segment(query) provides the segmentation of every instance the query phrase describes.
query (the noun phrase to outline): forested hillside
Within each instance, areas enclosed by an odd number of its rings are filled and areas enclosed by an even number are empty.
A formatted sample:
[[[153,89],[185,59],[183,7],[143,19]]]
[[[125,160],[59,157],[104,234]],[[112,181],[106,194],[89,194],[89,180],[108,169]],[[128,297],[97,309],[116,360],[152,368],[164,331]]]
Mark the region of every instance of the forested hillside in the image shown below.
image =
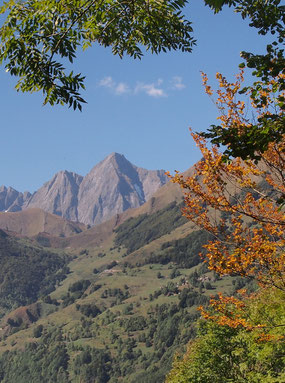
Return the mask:
[[[72,382],[147,382],[152,381],[163,382],[170,368],[175,351],[181,351],[196,334],[196,322],[200,315],[196,307],[208,304],[209,297],[219,291],[233,292],[245,285],[252,287],[246,279],[225,277],[221,278],[209,271],[199,255],[209,238],[206,232],[195,232],[181,216],[180,207],[175,202],[155,213],[136,217],[118,227],[106,246],[76,250],[69,249],[70,256],[37,247],[27,246],[24,240],[16,240],[2,233],[2,242],[6,247],[6,264],[14,267],[14,276],[21,282],[14,286],[9,283],[10,296],[16,297],[10,307],[6,306],[6,314],[2,319],[0,375],[3,382],[43,381]],[[11,311],[18,306],[36,302],[37,306],[27,306]],[[17,250],[20,269],[13,262]],[[26,268],[22,268],[22,260],[25,256]],[[1,302],[5,304],[7,299],[3,296]],[[25,296],[24,291],[29,291],[30,295]],[[21,276],[16,272],[21,269]]]
[[[34,245],[30,241],[19,240],[7,235],[4,231],[0,230],[0,306],[2,315],[13,308],[15,308],[32,303],[42,296],[46,296],[55,289],[56,285],[64,279],[69,271],[67,265],[71,257],[63,253],[54,252]]]

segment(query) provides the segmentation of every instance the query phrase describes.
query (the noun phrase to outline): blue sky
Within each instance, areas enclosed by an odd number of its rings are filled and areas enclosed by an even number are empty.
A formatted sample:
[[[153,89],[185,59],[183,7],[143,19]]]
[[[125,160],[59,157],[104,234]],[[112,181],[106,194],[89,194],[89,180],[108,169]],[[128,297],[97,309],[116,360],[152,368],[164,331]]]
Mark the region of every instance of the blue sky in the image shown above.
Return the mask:
[[[84,107],[82,113],[60,106],[42,106],[42,96],[38,94],[19,94],[13,88],[16,82],[5,72],[4,68],[0,68],[1,93],[1,149],[0,153],[1,175],[0,184],[11,186],[20,191],[28,190],[33,192],[60,170],[68,170],[84,175],[97,163],[113,151],[124,154],[127,159],[136,165],[147,169],[186,170],[198,160],[200,155],[191,139],[188,128],[190,126],[197,131],[205,130],[216,121],[216,109],[202,88],[200,70],[207,73],[211,83],[215,83],[215,73],[219,71],[230,78],[237,72],[241,50],[263,53],[265,45],[264,37],[258,35],[256,30],[248,27],[248,22],[243,20],[230,9],[225,9],[221,14],[215,15],[203,5],[203,1],[192,0],[185,10],[185,14],[192,21],[197,45],[191,54],[178,52],[164,53],[157,56],[147,53],[140,62],[126,57],[122,60],[112,55],[111,49],[95,46],[79,54],[73,69],[86,75],[86,90],[82,96],[89,102]]]

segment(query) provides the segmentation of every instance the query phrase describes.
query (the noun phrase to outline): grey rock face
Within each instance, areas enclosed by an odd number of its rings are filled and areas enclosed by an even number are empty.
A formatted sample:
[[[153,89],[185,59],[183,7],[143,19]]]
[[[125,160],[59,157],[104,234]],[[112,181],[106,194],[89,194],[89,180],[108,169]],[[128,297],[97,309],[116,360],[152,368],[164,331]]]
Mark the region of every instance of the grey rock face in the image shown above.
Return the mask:
[[[121,154],[113,153],[106,158],[92,169],[84,178],[79,188],[78,201],[78,220],[83,223],[88,224],[98,224],[129,208],[134,208],[139,206],[146,202],[155,191],[166,182],[166,177],[163,170],[155,171],[149,171],[144,169],[138,168],[132,164]]]
[[[21,210],[24,203],[29,199],[31,195],[29,192],[21,193],[11,187],[0,186],[0,211],[7,211],[12,212],[19,211]]]
[[[66,171],[61,171],[54,176],[51,180],[47,182],[27,200],[22,209],[38,207],[50,213],[56,214],[72,221],[77,221],[77,197],[80,183],[82,182],[83,177],[75,173]]]
[[[136,168],[137,172],[142,184],[144,192],[145,197],[145,201],[147,201],[157,189],[163,185],[168,181],[168,177],[165,175],[165,171],[163,170],[148,170],[141,168]]]
[[[165,175],[163,170],[148,170],[137,167],[129,162],[124,156],[117,153],[112,153],[97,165],[84,177],[72,172],[62,171],[56,174],[51,180],[47,182],[37,191],[33,195],[29,194],[22,194],[11,188],[0,187],[0,211],[16,211],[33,207],[38,207],[50,213],[56,214],[70,220],[81,222],[85,224],[95,225],[107,220],[116,214],[120,213],[129,208],[135,208],[146,202],[157,189],[166,183],[168,179]]]

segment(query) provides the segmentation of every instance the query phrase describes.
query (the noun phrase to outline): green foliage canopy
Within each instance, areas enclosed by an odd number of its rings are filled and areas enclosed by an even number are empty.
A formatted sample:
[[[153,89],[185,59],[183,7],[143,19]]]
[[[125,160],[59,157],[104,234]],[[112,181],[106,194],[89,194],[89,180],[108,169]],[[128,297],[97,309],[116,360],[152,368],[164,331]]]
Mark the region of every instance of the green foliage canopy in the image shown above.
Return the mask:
[[[162,51],[179,50],[190,52],[195,41],[191,35],[192,31],[191,23],[185,19],[181,11],[187,0],[168,0],[164,1],[148,0],[91,1],[81,0],[29,0],[23,1],[11,0],[4,3],[0,10],[0,14],[6,15],[6,19],[0,30],[0,63],[5,63],[6,70],[12,75],[20,78],[15,89],[25,92],[42,91],[45,96],[44,104],[67,104],[71,107],[81,109],[84,100],[80,95],[80,90],[84,88],[84,77],[80,74],[68,73],[65,67],[68,62],[72,63],[79,47],[85,49],[95,42],[106,47],[112,47],[112,53],[121,57],[125,54],[135,58],[142,58],[142,46],[156,54]]]
[[[123,57],[125,54],[135,58],[142,58],[142,47],[156,54],[162,51],[175,50],[190,52],[195,41],[192,35],[192,26],[182,13],[187,0],[168,0],[164,1],[148,0],[121,0],[117,1],[65,0],[9,0],[0,7],[0,14],[7,18],[0,29],[0,62],[12,76],[20,77],[15,89],[25,92],[42,91],[45,97],[44,104],[66,104],[70,107],[81,109],[84,101],[79,92],[84,88],[84,77],[80,73],[76,74],[66,68],[76,57],[76,53],[79,47],[86,49],[95,43],[107,47],[112,47],[113,54]],[[272,33],[278,36],[271,46],[267,55],[255,55],[245,52],[241,53],[249,67],[256,69],[258,76],[267,76],[273,62],[275,72],[284,70],[283,51],[276,48],[276,44],[284,42],[284,6],[280,5],[281,0],[203,0],[216,14],[226,5],[231,6],[244,18],[249,18],[251,27],[257,28],[260,34]]]
[[[275,289],[268,289],[260,294],[256,299],[252,300],[247,309],[251,319],[257,323],[261,322],[265,325],[261,328],[257,326],[252,332],[239,327],[235,328],[221,325],[211,321],[201,321],[198,337],[193,341],[189,343],[188,350],[183,359],[176,358],[172,370],[168,376],[166,383],[225,383],[229,382],[244,383],[256,383],[260,382],[273,383],[283,382],[285,378],[284,372],[285,362],[284,353],[285,349],[284,334],[284,293]],[[260,337],[262,331],[269,337],[269,341],[263,341]],[[270,301],[272,305],[264,305]]]
[[[285,89],[285,62],[284,55],[285,21],[285,5],[282,5],[282,0],[225,0],[206,0],[206,2],[215,12],[219,12],[224,5],[234,6],[236,12],[240,13],[243,19],[250,18],[250,26],[256,28],[259,34],[263,35],[270,34],[273,36],[273,42],[267,45],[265,54],[256,54],[249,52],[241,52],[241,57],[246,61],[239,66],[243,67],[247,66],[256,78],[256,81],[250,86],[244,88],[240,93],[250,92],[249,93],[253,102],[257,107],[261,108],[265,105],[265,101],[264,97],[260,97],[260,90],[265,90],[270,82],[274,79],[276,83],[274,88],[274,92],[276,100],[276,106],[281,109],[281,113],[273,112],[258,118],[250,127],[242,132],[235,126],[231,126],[224,130],[221,126],[214,125],[205,133],[200,134],[206,138],[210,138],[213,144],[226,146],[225,155],[226,158],[235,157],[240,157],[243,159],[249,159],[260,160],[259,152],[264,153],[271,142],[276,142],[280,141],[285,132],[285,119],[284,115],[285,105],[284,93]]]

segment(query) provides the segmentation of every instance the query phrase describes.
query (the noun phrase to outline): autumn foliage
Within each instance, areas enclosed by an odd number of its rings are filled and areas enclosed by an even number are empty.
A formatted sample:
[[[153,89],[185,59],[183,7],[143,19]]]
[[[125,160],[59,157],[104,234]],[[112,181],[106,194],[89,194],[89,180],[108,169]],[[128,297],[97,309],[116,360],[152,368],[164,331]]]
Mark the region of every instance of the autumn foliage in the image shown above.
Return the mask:
[[[255,278],[262,288],[272,287],[285,291],[285,280],[284,276],[285,266],[285,215],[284,210],[285,184],[285,139],[270,143],[266,151],[256,153],[253,160],[243,160],[239,157],[232,159],[224,155],[217,146],[209,146],[205,138],[191,131],[191,135],[202,153],[202,158],[196,165],[193,173],[189,178],[177,173],[171,181],[180,185],[185,195],[185,207],[182,213],[193,223],[213,234],[214,239],[204,246],[207,251],[205,259],[211,269],[222,275],[236,275]],[[217,74],[219,85],[215,101],[220,113],[219,118],[220,128],[235,127],[236,135],[242,135],[253,126],[245,114],[246,104],[239,96],[244,80],[242,69],[233,83],[228,82],[221,74]],[[246,310],[245,297],[224,297],[220,294],[217,298],[211,300],[211,311],[200,308],[203,318],[214,320],[221,325],[226,325],[233,328],[242,327],[248,330],[258,327],[263,327],[263,323],[255,324],[251,323]],[[273,80],[265,87],[261,87],[259,93],[250,97],[252,120],[259,121],[272,115],[282,117],[283,113],[282,105],[278,102],[283,96],[274,92],[275,84]],[[203,73],[203,83],[207,94],[212,97],[214,92],[208,81],[207,76]]]
[[[264,285],[276,286],[281,289],[285,289],[285,282],[284,278],[285,264],[284,242],[285,238],[285,215],[283,207],[283,201],[285,194],[285,139],[277,143],[271,143],[266,151],[258,153],[260,161],[248,160],[244,161],[240,158],[230,159],[224,156],[217,146],[208,147],[206,139],[195,133],[191,132],[193,138],[202,153],[202,158],[195,166],[195,170],[192,176],[186,177],[178,173],[171,180],[179,184],[185,192],[185,206],[183,213],[190,221],[213,234],[215,239],[206,245],[207,252],[206,257],[210,269],[214,270],[220,274],[241,275],[255,278]],[[243,71],[239,72],[236,82],[230,83],[221,75],[217,74],[219,82],[218,96],[215,102],[220,112],[219,119],[223,130],[230,126],[235,126],[238,132],[243,133],[246,129],[250,129],[251,123],[245,114],[246,103],[238,99],[243,80]],[[251,98],[252,109],[250,113],[254,113],[253,119],[257,120],[272,113],[281,115],[282,111],[275,102],[276,98],[273,91],[275,83],[271,82],[267,90],[261,89],[259,97]],[[208,84],[207,76],[203,73],[203,80],[206,92],[212,97],[214,91]],[[260,99],[264,100],[261,105]]]
[[[226,382],[249,383],[278,383],[285,380],[285,242],[285,137],[278,138],[284,121],[284,93],[280,94],[280,77],[271,80],[259,87],[249,89],[247,104],[243,85],[244,75],[242,69],[233,83],[228,82],[221,74],[217,74],[219,85],[215,102],[219,110],[219,126],[213,126],[210,135],[190,132],[202,154],[202,158],[195,166],[191,176],[187,177],[177,172],[172,178],[172,182],[179,184],[184,192],[185,206],[182,214],[199,227],[211,233],[213,238],[206,246],[205,260],[210,268],[221,275],[236,275],[254,279],[260,288],[253,294],[241,289],[236,296],[225,296],[219,293],[211,298],[209,307],[199,307],[203,320],[199,321],[198,337],[189,343],[187,351],[183,358],[177,357],[167,378],[167,383],[221,383]],[[207,76],[203,73],[203,82],[207,94],[212,98],[215,92],[208,83]],[[220,150],[219,146],[221,137],[228,141],[228,145]],[[206,138],[214,138],[213,142],[218,136],[217,145],[210,146]],[[260,137],[260,133],[268,136],[271,131],[279,132],[275,137]],[[231,153],[242,152],[242,158],[238,156],[231,157]],[[245,143],[244,147],[239,147],[237,143]],[[257,141],[250,144],[253,137]],[[251,150],[259,146],[260,150]]]

